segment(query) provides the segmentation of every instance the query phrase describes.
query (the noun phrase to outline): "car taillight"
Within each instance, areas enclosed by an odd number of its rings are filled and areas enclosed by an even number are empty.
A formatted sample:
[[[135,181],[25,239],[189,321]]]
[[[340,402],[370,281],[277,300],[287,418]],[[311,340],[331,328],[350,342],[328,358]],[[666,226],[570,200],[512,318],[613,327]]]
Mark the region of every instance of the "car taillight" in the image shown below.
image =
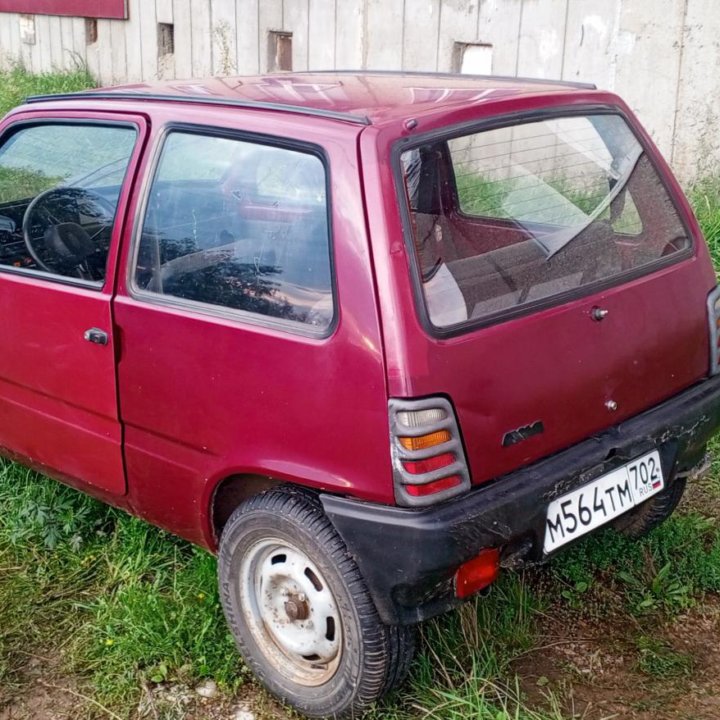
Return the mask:
[[[500,566],[500,553],[498,548],[488,548],[483,550],[474,558],[460,566],[455,575],[455,591],[456,597],[463,599],[487,587],[498,578]]]
[[[412,506],[422,506],[432,504],[464,492],[470,488],[470,479],[455,413],[449,401],[444,398],[429,398],[420,400],[390,399],[389,406],[391,437],[391,446],[396,500],[399,505]]]
[[[710,338],[710,374],[713,375],[720,372],[720,286],[714,289],[708,296],[708,311]]]

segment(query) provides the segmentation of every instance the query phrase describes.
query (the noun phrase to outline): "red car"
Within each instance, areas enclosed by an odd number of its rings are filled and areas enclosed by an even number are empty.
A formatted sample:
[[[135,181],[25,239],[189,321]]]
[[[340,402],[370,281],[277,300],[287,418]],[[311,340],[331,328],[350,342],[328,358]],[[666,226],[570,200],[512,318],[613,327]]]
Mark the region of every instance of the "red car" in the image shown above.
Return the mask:
[[[413,626],[493,583],[500,568],[538,562],[588,532],[609,524],[633,536],[644,533],[672,513],[720,421],[718,361],[718,291],[709,255],[687,201],[650,139],[621,99],[590,86],[521,79],[377,73],[318,73],[136,85],[63,96],[31,98],[0,124],[0,311],[3,321],[0,361],[0,446],[14,458],[218,553],[223,607],[244,659],[271,691],[309,716],[357,714],[403,678],[413,654]]]

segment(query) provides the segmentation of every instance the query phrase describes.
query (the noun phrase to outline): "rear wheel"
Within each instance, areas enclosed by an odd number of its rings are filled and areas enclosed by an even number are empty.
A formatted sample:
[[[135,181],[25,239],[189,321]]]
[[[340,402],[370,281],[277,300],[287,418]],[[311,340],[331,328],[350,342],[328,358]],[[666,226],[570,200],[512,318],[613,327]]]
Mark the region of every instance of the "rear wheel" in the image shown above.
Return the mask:
[[[624,535],[636,539],[643,537],[667,519],[674,511],[682,498],[686,485],[686,479],[682,477],[676,479],[666,488],[615,521],[614,527]]]
[[[239,648],[248,665],[271,692],[306,715],[317,717],[352,715],[362,711],[405,677],[413,654],[413,628],[386,626],[381,622],[360,572],[316,499],[302,491],[274,489],[245,501],[231,516],[221,537],[219,564],[221,595],[225,613]]]

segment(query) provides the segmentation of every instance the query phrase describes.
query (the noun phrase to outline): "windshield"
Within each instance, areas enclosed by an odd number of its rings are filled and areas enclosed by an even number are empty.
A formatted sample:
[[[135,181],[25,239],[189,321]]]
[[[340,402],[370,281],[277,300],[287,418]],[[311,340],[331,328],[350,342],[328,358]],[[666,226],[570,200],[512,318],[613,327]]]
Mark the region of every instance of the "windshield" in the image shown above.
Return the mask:
[[[690,247],[690,241],[658,174],[624,119],[615,113],[555,118],[503,127],[425,144],[402,153],[401,160],[414,240],[427,310],[433,326],[447,327],[495,315],[621,276]]]

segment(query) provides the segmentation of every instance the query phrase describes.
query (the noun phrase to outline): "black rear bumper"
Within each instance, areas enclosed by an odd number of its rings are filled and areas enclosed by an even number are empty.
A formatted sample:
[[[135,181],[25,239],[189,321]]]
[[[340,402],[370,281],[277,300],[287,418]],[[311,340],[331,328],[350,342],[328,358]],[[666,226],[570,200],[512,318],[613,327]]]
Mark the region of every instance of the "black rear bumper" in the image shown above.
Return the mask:
[[[720,375],[698,384],[658,406],[548,458],[486,484],[465,495],[430,508],[418,510],[373,504],[322,494],[323,507],[359,564],[384,623],[405,624],[421,621],[457,605],[452,584],[456,568],[486,547],[502,547],[502,565],[515,566],[542,561],[547,503],[654,448],[659,450],[665,478],[671,483],[681,473],[686,472],[701,462],[707,442],[720,425]]]

